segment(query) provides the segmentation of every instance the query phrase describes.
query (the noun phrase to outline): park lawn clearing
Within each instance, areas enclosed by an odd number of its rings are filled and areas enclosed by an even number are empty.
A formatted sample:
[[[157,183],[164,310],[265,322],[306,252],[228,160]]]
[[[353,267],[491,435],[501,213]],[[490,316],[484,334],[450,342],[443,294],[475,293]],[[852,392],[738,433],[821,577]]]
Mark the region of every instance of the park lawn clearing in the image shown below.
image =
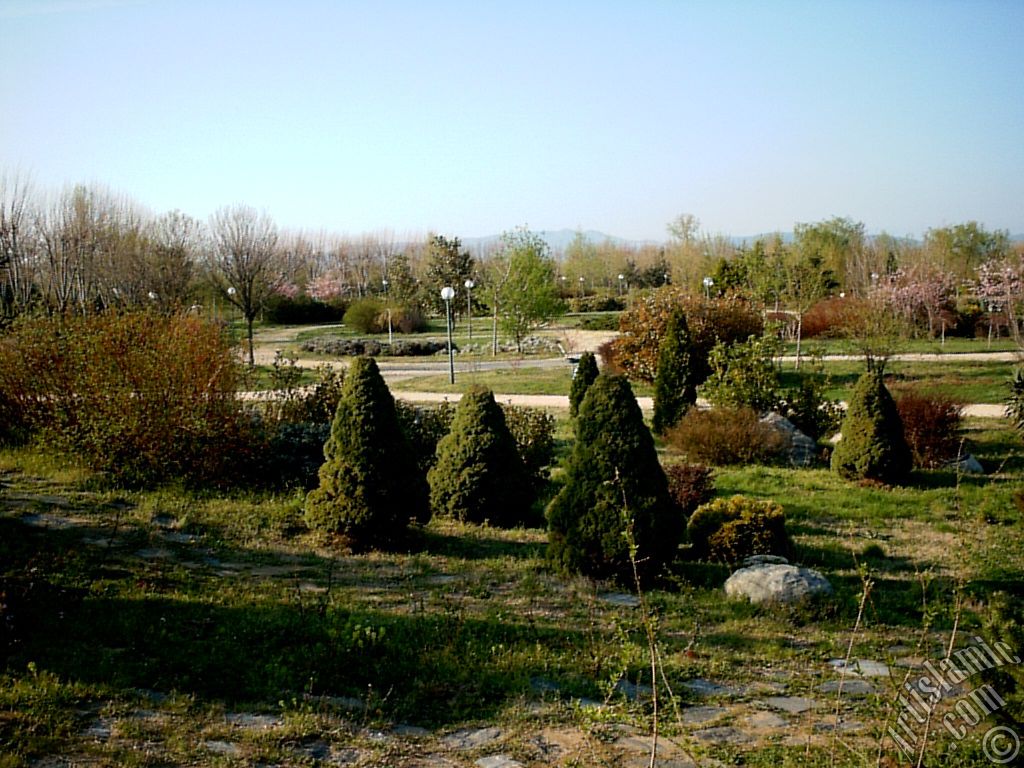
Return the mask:
[[[0,765],[25,765],[55,753],[90,765],[253,764],[394,763],[416,758],[463,766],[501,754],[526,765],[619,763],[640,758],[651,728],[649,659],[642,611],[630,591],[618,585],[555,577],[545,565],[546,532],[434,520],[396,551],[352,555],[304,527],[301,494],[189,493],[173,488],[133,492],[104,490],[90,475],[27,447],[0,452],[0,576],[7,596],[0,703],[0,741],[9,746]],[[857,765],[876,753],[895,694],[895,680],[868,678],[869,694],[837,698],[833,659],[843,658],[852,639],[854,656],[894,668],[910,658],[940,658],[954,621],[952,588],[961,579],[970,598],[959,631],[975,632],[991,583],[1020,583],[1024,551],[1021,515],[1011,496],[1021,481],[1020,439],[1004,425],[981,420],[968,422],[967,440],[991,474],[958,480],[951,472],[918,472],[907,488],[885,489],[848,484],[824,469],[746,467],[717,470],[718,495],[740,493],[774,499],[783,505],[801,562],[824,571],[837,591],[829,607],[771,611],[721,598],[726,566],[679,561],[666,581],[647,590],[665,676],[659,687],[661,747],[696,759],[755,765]],[[862,566],[874,580],[871,605],[857,625]],[[948,747],[939,733],[929,753],[941,761]],[[841,747],[833,741],[837,712],[845,723]],[[926,597],[932,625],[923,629]]]

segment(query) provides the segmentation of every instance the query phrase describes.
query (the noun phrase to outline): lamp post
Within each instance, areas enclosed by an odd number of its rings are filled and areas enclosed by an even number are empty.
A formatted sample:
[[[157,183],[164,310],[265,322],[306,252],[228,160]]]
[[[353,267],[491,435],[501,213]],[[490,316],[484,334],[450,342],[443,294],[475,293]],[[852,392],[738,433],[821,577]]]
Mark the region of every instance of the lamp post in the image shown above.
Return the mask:
[[[705,289],[706,299],[710,301],[710,292],[711,288],[714,284],[713,278],[709,276],[704,277],[702,282]]]
[[[389,346],[393,344],[393,338],[392,317],[388,289],[389,282],[386,278],[382,280],[383,288],[385,295],[388,333],[388,340]]]
[[[625,276],[620,272],[617,277],[618,277],[619,295],[621,296],[623,293],[623,288]]]
[[[453,324],[451,302],[455,295],[455,289],[450,286],[444,286],[441,290],[441,297],[444,301],[446,306],[447,330],[449,361],[449,376],[451,385],[455,383],[454,360],[453,342],[452,338],[453,330]]]
[[[472,341],[472,316],[471,291],[475,284],[472,279],[466,279],[464,285],[466,289],[467,299],[467,314],[468,336],[469,340]]]
[[[579,294],[582,299],[583,294],[584,286],[585,279],[584,276],[580,276],[579,279],[579,289],[580,287]]]

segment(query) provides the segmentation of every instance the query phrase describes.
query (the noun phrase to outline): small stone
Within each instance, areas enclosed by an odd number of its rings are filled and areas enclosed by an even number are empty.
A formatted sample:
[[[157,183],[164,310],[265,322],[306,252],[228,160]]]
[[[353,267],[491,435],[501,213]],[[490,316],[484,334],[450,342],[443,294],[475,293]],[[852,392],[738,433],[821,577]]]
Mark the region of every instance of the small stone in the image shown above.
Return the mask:
[[[680,683],[685,687],[699,695],[708,696],[736,696],[741,695],[742,691],[737,688],[716,683],[698,678],[697,678]]]
[[[110,739],[111,735],[111,724],[109,720],[102,718],[89,725],[81,734],[86,737],[99,741],[106,741]]]
[[[779,715],[772,712],[763,711],[752,714],[744,719],[745,724],[752,728],[765,729],[777,729],[784,728],[789,726],[789,721]]]
[[[767,706],[792,714],[800,714],[808,711],[814,708],[821,706],[819,702],[805,697],[768,697],[763,701]]]
[[[889,677],[891,673],[889,667],[884,663],[871,660],[867,660],[861,659],[853,660],[848,663],[842,659],[834,659],[829,661],[829,665],[838,671],[863,677]]]
[[[500,754],[484,757],[476,760],[474,764],[480,768],[525,768],[523,764],[506,755]]]
[[[257,730],[267,730],[278,727],[283,726],[283,720],[277,716],[266,714],[240,713],[230,713],[225,715],[225,720],[230,724],[236,727]]]
[[[627,593],[602,593],[597,596],[599,600],[614,605],[622,607],[639,607],[640,601],[638,596]]]
[[[172,557],[172,553],[168,550],[159,548],[138,549],[134,554],[141,559],[167,559]]]
[[[728,726],[722,726],[693,731],[692,736],[700,741],[714,745],[737,744],[743,744],[751,741],[751,737],[736,728]]]
[[[503,731],[495,726],[476,729],[462,729],[446,736],[442,740],[445,745],[453,749],[466,750],[480,748],[496,741],[503,735]]]
[[[221,740],[210,740],[203,743],[204,748],[208,751],[217,754],[229,756],[235,756],[241,753],[238,745],[234,743]]]
[[[694,706],[685,708],[681,712],[681,719],[684,724],[691,725],[700,725],[714,720],[729,712],[726,708],[722,707],[708,706]]]
[[[841,688],[843,695],[860,696],[869,695],[875,693],[875,689],[870,683],[865,680],[856,678],[849,678],[842,681],[837,680],[829,681],[819,686],[818,690],[823,693],[837,693]]]
[[[397,724],[390,730],[394,736],[402,738],[422,738],[430,735],[430,731],[423,727],[405,724]]]
[[[653,695],[653,689],[649,686],[641,684],[637,684],[627,679],[620,679],[615,686],[615,691],[624,696],[631,701],[635,701],[643,699],[650,699]]]

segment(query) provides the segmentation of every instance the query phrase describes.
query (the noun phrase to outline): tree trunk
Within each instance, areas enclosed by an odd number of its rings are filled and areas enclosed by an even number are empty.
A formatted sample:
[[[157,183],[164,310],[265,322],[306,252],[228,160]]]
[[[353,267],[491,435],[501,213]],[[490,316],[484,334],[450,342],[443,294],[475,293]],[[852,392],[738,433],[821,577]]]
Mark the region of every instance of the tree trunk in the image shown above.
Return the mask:
[[[249,368],[255,368],[254,355],[254,334],[253,330],[254,316],[246,314],[247,333],[249,360]]]
[[[802,313],[798,313],[797,318],[796,347],[796,356],[795,369],[799,371],[801,359],[802,326]]]

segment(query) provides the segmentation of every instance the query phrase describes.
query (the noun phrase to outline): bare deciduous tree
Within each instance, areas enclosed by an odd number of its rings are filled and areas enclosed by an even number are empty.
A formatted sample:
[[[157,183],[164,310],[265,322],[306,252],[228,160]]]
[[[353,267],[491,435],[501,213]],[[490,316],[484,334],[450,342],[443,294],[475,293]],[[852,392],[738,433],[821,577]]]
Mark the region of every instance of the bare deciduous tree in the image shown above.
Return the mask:
[[[226,299],[241,311],[246,323],[250,367],[254,366],[253,323],[272,293],[285,279],[278,250],[278,229],[269,216],[243,204],[219,209],[210,219],[211,244],[208,263],[211,280]]]

